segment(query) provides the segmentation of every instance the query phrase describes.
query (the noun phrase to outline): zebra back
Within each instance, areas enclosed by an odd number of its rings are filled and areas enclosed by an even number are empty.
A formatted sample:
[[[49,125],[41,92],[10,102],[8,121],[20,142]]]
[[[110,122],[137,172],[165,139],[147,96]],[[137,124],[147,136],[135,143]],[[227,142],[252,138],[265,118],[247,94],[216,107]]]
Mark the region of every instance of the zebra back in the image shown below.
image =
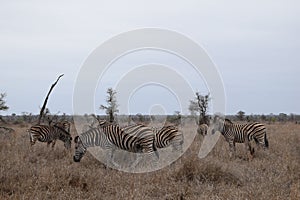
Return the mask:
[[[104,133],[102,129],[98,128],[93,128],[81,134],[81,135],[76,137],[78,141],[79,138],[85,148],[91,147],[98,146],[105,149],[111,148],[111,144],[107,137]]]
[[[99,122],[100,127],[106,135],[111,142],[111,143],[115,145],[119,148],[128,151],[136,153],[152,153],[154,150],[156,154],[156,151],[154,143],[154,137],[153,133],[151,129],[143,125],[131,125],[121,128],[117,124],[113,124],[108,122]]]
[[[223,135],[227,133],[233,133],[236,135],[242,135],[246,137],[247,136],[249,140],[252,139],[253,139],[253,137],[261,132],[265,132],[265,126],[262,124],[257,122],[242,124],[229,122],[225,121],[224,126],[222,133]]]
[[[155,134],[155,144],[157,148],[165,148],[171,145],[172,145],[174,149],[183,151],[182,150],[183,139],[183,135],[182,132],[178,130],[178,127],[169,125],[171,126],[165,126],[161,128],[152,127],[152,129]]]
[[[133,124],[121,128],[123,129],[124,133],[129,135],[135,142],[134,148],[137,152],[150,153],[154,152],[157,158],[159,158],[159,153],[158,155],[157,148],[155,142],[155,135],[152,130],[152,129],[142,124]]]

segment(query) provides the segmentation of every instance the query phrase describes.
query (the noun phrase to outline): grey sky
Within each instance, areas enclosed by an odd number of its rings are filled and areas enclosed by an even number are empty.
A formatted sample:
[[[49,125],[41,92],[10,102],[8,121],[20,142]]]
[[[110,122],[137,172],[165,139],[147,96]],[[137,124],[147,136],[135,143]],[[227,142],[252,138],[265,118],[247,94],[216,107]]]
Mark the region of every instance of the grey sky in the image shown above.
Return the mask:
[[[189,37],[204,47],[217,66],[223,79],[227,98],[226,107],[227,113],[235,113],[243,109],[247,114],[256,113],[300,113],[300,108],[298,104],[300,97],[299,87],[300,83],[299,74],[300,30],[299,1],[293,1],[179,1],[63,1],[0,1],[0,65],[1,69],[0,92],[6,92],[9,111],[0,113],[5,114],[27,112],[37,113],[50,86],[60,73],[65,74],[53,92],[48,104],[51,112],[72,113],[72,96],[74,84],[81,65],[91,52],[103,42],[115,35],[129,30],[146,27],[158,27],[177,31]],[[135,111],[148,112],[149,108],[142,109],[145,104],[139,102],[144,95],[138,93],[133,97],[138,98],[132,103],[137,106]],[[105,98],[104,91],[96,90],[96,107],[103,103]],[[101,82],[101,87],[112,86],[114,77],[119,71],[115,71],[105,82]],[[206,93],[208,89],[197,85],[190,74],[194,90]],[[168,96],[158,99],[155,95],[153,103],[167,104]],[[163,59],[168,65],[173,65],[166,55],[162,55],[158,58],[151,54],[159,62]],[[174,57],[173,63],[179,63]],[[138,61],[141,56],[135,56]],[[128,61],[137,64],[140,62]],[[175,105],[174,110],[179,110]]]

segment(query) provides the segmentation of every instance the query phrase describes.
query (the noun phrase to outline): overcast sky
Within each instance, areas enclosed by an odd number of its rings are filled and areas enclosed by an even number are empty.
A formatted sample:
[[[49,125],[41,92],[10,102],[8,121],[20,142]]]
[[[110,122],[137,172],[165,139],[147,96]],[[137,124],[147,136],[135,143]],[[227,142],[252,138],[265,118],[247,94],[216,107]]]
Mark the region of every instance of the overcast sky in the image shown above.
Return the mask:
[[[0,92],[7,92],[7,105],[11,108],[0,115],[25,112],[37,113],[51,85],[59,74],[65,74],[56,87],[49,100],[48,106],[52,113],[59,112],[73,114],[72,105],[73,90],[77,75],[82,65],[92,51],[104,42],[117,34],[135,29],[147,27],[157,27],[176,31],[187,36],[202,46],[218,68],[223,80],[226,93],[226,114],[234,114],[243,109],[247,114],[292,113],[300,113],[299,101],[300,97],[300,55],[300,5],[299,1],[282,0],[274,1],[198,1],[83,1],[0,1],[0,65],[1,69]],[[129,103],[131,113],[156,113],[155,109],[160,109],[158,105],[166,105],[165,110],[171,112],[182,109],[183,113],[188,112],[186,107],[180,108],[172,99],[170,91],[152,86],[147,86],[133,94]],[[182,63],[177,58],[161,53],[145,51],[142,56],[138,53],[123,59],[121,64],[134,66],[144,64],[148,62],[165,64],[177,70]],[[122,74],[116,65],[108,76],[100,81],[95,93],[96,107],[105,102],[105,88],[113,86]],[[180,71],[189,81],[194,91],[198,91],[204,94],[208,92],[210,88],[205,88],[205,81],[193,75],[192,71]],[[127,106],[121,101],[119,106]]]

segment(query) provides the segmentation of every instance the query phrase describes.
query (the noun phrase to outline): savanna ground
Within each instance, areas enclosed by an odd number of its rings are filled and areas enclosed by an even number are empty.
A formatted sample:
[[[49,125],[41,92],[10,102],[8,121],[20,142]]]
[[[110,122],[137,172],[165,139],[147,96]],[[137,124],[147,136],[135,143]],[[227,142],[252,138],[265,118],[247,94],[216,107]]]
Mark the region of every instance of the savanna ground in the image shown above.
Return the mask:
[[[38,142],[31,148],[27,131],[30,125],[7,125],[16,131],[12,133],[0,132],[0,199],[300,199],[300,125],[291,123],[266,125],[270,147],[268,151],[256,151],[256,157],[251,161],[244,160],[246,156],[243,144],[237,144],[237,159],[229,160],[229,147],[222,136],[216,145],[206,158],[200,160],[197,155],[201,144],[201,139],[197,136],[191,146],[180,159],[170,166],[158,171],[142,174],[133,174],[105,168],[105,166],[88,153],[83,158],[80,163],[73,163],[74,143],[71,151],[65,150],[61,141],[57,141],[54,151],[44,143]],[[184,134],[189,134],[196,130],[196,126],[192,124],[184,129]],[[72,129],[73,139],[76,134]]]

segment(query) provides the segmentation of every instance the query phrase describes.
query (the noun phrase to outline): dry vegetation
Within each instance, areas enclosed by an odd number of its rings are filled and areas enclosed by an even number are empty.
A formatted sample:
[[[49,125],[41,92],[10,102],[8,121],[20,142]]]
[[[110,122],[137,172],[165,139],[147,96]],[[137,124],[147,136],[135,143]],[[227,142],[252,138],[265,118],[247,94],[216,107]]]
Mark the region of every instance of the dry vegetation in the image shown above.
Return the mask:
[[[171,166],[158,171],[145,174],[130,174],[106,168],[88,153],[79,164],[72,161],[73,151],[65,151],[62,142],[58,141],[53,151],[46,144],[37,142],[31,149],[26,131],[29,126],[13,125],[15,133],[0,133],[0,161],[1,165],[0,174],[0,199],[300,199],[300,124],[280,124],[267,125],[268,136],[270,145],[269,151],[264,152],[263,150],[256,152],[256,157],[251,161],[246,161],[244,146],[240,144],[237,148],[238,159],[229,160],[228,146],[222,137],[211,153],[204,159],[199,160],[197,156],[201,142],[198,137],[181,158]],[[186,129],[185,134],[196,131],[196,127],[192,126]],[[73,129],[72,135],[76,135]]]

